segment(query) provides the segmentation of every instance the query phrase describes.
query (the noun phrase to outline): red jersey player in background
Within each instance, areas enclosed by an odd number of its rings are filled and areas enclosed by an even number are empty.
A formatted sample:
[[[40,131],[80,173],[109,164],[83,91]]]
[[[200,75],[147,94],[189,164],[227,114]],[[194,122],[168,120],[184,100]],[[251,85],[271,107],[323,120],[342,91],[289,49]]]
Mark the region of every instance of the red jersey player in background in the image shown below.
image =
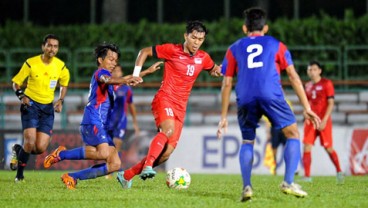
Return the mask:
[[[308,66],[307,73],[311,80],[305,84],[305,90],[311,107],[314,112],[321,118],[321,123],[318,129],[314,128],[312,123],[308,120],[305,121],[304,126],[304,137],[303,144],[304,142],[303,164],[305,172],[305,176],[301,179],[307,182],[311,182],[312,178],[310,177],[311,163],[311,151],[317,136],[319,136],[321,145],[325,148],[335,167],[337,172],[337,183],[341,185],[344,181],[344,178],[339,162],[338,156],[336,152],[333,148],[332,129],[332,125],[331,114],[333,110],[334,104],[334,87],[332,81],[328,79],[321,77],[322,69],[320,63],[316,61],[311,61]]]
[[[127,170],[118,173],[117,178],[123,188],[130,188],[134,176],[140,174],[141,179],[153,178],[156,173],[153,168],[169,159],[179,140],[181,133],[186,112],[187,103],[193,84],[201,71],[206,70],[211,76],[221,76],[221,68],[215,64],[211,58],[205,51],[199,50],[208,32],[205,26],[199,21],[192,21],[187,23],[183,44],[174,44],[170,43],[143,48],[139,53],[136,61],[133,76],[137,76],[147,57],[154,57],[165,60],[163,79],[162,83],[152,102],[152,112],[154,116],[156,125],[159,131],[152,141],[149,148],[148,153],[145,158],[134,166]]]

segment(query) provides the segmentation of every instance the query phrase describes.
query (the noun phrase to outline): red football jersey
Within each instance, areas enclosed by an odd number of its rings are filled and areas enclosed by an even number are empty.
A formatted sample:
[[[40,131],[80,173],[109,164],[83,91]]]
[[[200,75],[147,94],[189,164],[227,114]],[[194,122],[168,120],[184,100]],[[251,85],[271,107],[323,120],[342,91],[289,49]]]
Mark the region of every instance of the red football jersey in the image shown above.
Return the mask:
[[[312,110],[322,119],[324,116],[327,109],[328,103],[328,98],[334,97],[334,87],[332,81],[328,79],[324,78],[322,78],[318,83],[314,83],[310,80],[305,86],[305,90]]]
[[[211,58],[205,51],[199,50],[193,55],[184,52],[183,44],[164,44],[162,45],[157,45],[153,47],[153,53],[157,58],[165,60],[164,67],[163,80],[161,86],[156,95],[157,96],[165,96],[165,98],[176,104],[179,110],[185,110],[190,93],[193,85],[200,72],[203,70],[211,70],[214,66],[214,62]]]

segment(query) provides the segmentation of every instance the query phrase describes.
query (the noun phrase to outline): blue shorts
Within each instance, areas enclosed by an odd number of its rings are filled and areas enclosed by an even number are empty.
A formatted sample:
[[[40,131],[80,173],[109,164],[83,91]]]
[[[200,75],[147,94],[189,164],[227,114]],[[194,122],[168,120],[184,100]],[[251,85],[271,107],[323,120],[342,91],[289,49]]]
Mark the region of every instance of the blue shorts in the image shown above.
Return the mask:
[[[271,145],[273,149],[277,148],[280,144],[285,145],[286,143],[286,138],[282,131],[282,129],[276,129],[272,127],[271,128],[270,130],[271,134]]]
[[[31,106],[27,106],[22,104],[20,108],[21,115],[22,127],[23,130],[29,128],[36,128],[38,132],[42,132],[47,134],[51,136],[54,122],[54,108],[52,103],[48,104],[42,104],[34,101],[30,101],[32,102]]]
[[[119,140],[123,140],[125,138],[126,128],[117,128],[113,130],[112,131],[112,135],[113,139],[116,138],[121,139]]]
[[[126,133],[127,127],[127,118],[126,116],[122,119],[121,119],[117,122],[111,124],[109,128],[110,128],[110,131],[109,131],[112,138],[117,138],[121,140],[123,140]]]
[[[267,116],[272,125],[273,128],[277,129],[281,129],[286,127],[296,122],[295,116],[287,103],[284,99],[255,99],[255,100],[242,106],[238,106],[238,120],[242,135],[243,140],[254,140],[256,135],[255,131],[258,126],[258,123],[263,114],[264,115]]]
[[[108,143],[110,147],[111,146],[115,146],[110,135],[108,133],[103,127],[102,125],[81,125],[80,128],[80,132],[83,142],[88,146],[93,146],[95,147],[103,143]]]

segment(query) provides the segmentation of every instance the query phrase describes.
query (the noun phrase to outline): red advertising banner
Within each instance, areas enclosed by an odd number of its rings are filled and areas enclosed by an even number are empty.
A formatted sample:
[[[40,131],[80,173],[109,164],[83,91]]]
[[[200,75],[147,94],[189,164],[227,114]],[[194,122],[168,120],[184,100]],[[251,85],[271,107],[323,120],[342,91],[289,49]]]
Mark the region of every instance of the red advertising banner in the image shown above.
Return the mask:
[[[352,175],[363,175],[368,174],[368,129],[354,129],[351,140],[350,147],[349,157],[350,169]]]

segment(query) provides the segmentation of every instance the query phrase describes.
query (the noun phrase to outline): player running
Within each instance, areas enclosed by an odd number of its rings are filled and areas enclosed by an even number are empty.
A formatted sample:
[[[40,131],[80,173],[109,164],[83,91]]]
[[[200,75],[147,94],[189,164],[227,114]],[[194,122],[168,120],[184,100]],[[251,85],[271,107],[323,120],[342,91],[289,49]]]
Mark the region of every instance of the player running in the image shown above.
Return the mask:
[[[82,180],[93,179],[97,177],[103,176],[121,169],[121,162],[111,137],[108,133],[108,126],[112,107],[113,95],[113,85],[120,84],[125,84],[134,85],[138,84],[142,81],[141,77],[133,77],[130,75],[123,77],[112,77],[111,72],[117,65],[120,54],[120,50],[116,45],[104,43],[95,48],[95,55],[98,68],[94,73],[91,79],[88,103],[85,108],[83,117],[80,128],[80,132],[85,146],[69,150],[66,150],[65,146],[60,146],[49,155],[45,157],[44,164],[45,169],[56,163],[65,160],[104,160],[105,162],[77,172],[63,174],[61,178],[67,189],[75,189],[78,180]],[[141,76],[151,73],[159,69],[160,62],[157,62],[148,69],[141,73]]]
[[[56,57],[59,50],[59,38],[53,34],[49,34],[44,37],[42,44],[42,48],[43,54],[32,57],[26,60],[18,73],[12,79],[14,92],[21,102],[20,110],[21,116],[23,135],[24,139],[23,146],[19,144],[15,144],[12,148],[12,159],[10,163],[11,170],[18,170],[14,182],[24,182],[24,171],[31,155],[38,155],[43,153],[48,147],[50,143],[53,130],[54,120],[54,112],[58,113],[62,112],[64,99],[67,93],[70,77],[69,70],[63,61]],[[54,93],[57,88],[61,89],[57,100],[54,103]],[[21,89],[25,81],[27,83],[24,91]]]
[[[187,24],[184,36],[185,42],[182,44],[175,44],[169,43],[145,48],[140,51],[137,58],[136,63],[135,73],[139,70],[144,63],[147,57],[155,57],[165,60],[163,80],[160,88],[156,94],[152,102],[152,110],[159,133],[153,139],[150,145],[147,155],[138,163],[129,169],[118,173],[118,180],[124,188],[130,188],[134,176],[140,174],[141,179],[153,178],[156,174],[153,168],[169,159],[170,156],[176,147],[180,137],[186,112],[187,102],[193,85],[200,72],[204,70],[208,71],[211,76],[221,76],[220,67],[216,65],[209,55],[205,51],[199,50],[208,32],[205,26],[199,21],[192,21]]]

